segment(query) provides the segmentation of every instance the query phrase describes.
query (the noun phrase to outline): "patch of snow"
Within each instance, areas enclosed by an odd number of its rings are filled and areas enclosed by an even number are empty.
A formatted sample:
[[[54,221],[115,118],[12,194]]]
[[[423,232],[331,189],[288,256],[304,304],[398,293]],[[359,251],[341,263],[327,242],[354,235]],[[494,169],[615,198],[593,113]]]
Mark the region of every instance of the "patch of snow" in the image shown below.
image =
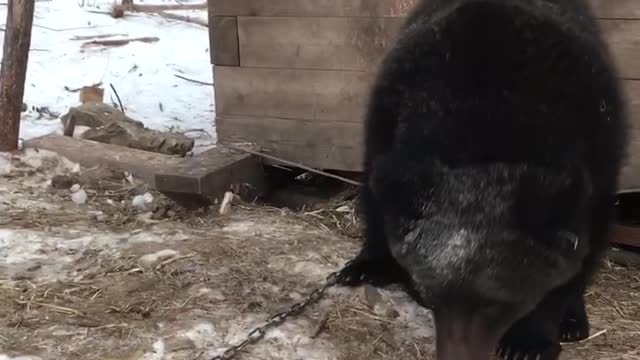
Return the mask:
[[[146,353],[138,360],[161,360],[165,359],[165,345],[164,341],[160,339],[155,342],[152,346],[152,348],[151,352]]]
[[[10,173],[12,169],[12,166],[10,161],[9,156],[2,153],[0,153],[0,176],[2,176],[6,175]]]
[[[81,205],[86,203],[88,198],[87,193],[83,190],[81,189],[71,194],[71,200],[76,204]]]
[[[174,250],[170,249],[165,249],[160,251],[142,256],[139,261],[144,265],[151,266],[168,259],[177,256],[178,252]]]
[[[141,209],[145,209],[147,205],[153,202],[153,195],[147,192],[148,193],[146,193],[142,195],[136,195],[132,200],[132,206]]]
[[[39,357],[25,356],[11,357],[7,355],[1,354],[0,355],[0,360],[41,360],[41,358]]]
[[[236,233],[246,233],[247,232],[251,229],[256,227],[255,223],[251,221],[235,221],[233,222],[229,222],[231,223],[225,225],[222,229],[224,231]]]
[[[20,157],[20,161],[35,169],[39,169],[43,168],[48,170],[54,174],[62,174],[71,172],[77,164],[54,152],[48,150],[27,148],[23,152]]]
[[[127,241],[130,244],[136,244],[154,242],[163,243],[169,241],[181,241],[188,240],[189,236],[179,231],[165,231],[167,230],[156,233],[154,232],[143,231],[145,232],[135,232],[129,235]]]
[[[180,334],[190,339],[194,343],[197,348],[203,348],[207,347],[211,345],[211,341],[216,335],[215,329],[213,324],[207,323],[200,323],[195,326],[191,329]]]
[[[216,142],[214,120],[215,115],[213,87],[183,80],[177,76],[212,83],[213,79],[207,27],[168,19],[153,14],[133,13],[117,20],[104,13],[113,5],[113,0],[97,1],[53,0],[36,4],[24,99],[29,109],[23,113],[20,131],[21,138],[28,139],[52,133],[62,134],[62,126],[59,117],[50,118],[37,109],[46,108],[62,116],[70,107],[79,105],[78,92],[66,91],[102,82],[105,103],[117,103],[112,83],[124,104],[127,115],[153,129],[183,131],[200,128],[213,137],[202,137],[202,132],[192,132],[189,136],[197,136],[195,153]],[[145,37],[158,37],[159,41],[153,43],[135,42],[115,47],[82,47],[83,43],[92,39],[80,40],[74,37],[102,35],[120,34],[109,39]],[[206,10],[196,10],[185,15],[206,19]],[[0,18],[6,19],[7,6],[1,6]],[[0,54],[4,38],[0,37]],[[147,5],[155,1],[144,1]]]

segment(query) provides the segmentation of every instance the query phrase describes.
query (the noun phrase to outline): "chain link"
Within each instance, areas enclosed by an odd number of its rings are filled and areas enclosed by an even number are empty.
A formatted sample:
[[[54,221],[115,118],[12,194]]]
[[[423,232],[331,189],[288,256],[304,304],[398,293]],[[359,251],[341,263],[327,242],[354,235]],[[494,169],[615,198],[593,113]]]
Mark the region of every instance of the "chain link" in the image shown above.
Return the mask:
[[[267,319],[263,325],[255,328],[250,332],[243,341],[236,345],[230,347],[221,354],[209,359],[212,360],[229,360],[234,358],[249,345],[254,344],[264,338],[268,330],[282,324],[291,316],[296,316],[303,312],[306,307],[320,301],[326,291],[337,284],[337,279],[339,272],[332,272],[326,279],[325,283],[320,287],[311,292],[303,301],[293,304],[286,310],[272,315]]]

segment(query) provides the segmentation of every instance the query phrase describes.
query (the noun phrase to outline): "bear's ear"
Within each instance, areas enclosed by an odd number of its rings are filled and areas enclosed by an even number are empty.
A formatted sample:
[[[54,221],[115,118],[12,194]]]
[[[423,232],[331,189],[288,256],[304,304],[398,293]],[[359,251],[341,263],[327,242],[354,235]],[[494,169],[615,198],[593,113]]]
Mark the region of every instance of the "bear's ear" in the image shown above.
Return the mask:
[[[439,172],[437,163],[428,159],[421,161],[416,161],[397,153],[390,153],[379,156],[375,159],[369,175],[367,184],[372,192],[377,203],[385,211],[391,211],[397,215],[408,216],[418,216],[422,206],[428,199],[438,181]]]

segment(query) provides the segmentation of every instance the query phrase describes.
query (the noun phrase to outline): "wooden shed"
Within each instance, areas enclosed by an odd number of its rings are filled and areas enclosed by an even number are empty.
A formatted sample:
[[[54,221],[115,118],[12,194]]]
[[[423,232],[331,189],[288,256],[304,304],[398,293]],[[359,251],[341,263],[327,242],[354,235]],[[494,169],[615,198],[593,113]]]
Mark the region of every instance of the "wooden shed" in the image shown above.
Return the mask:
[[[212,62],[214,69],[217,135],[221,143],[253,143],[275,156],[316,168],[360,172],[363,147],[362,123],[369,90],[377,66],[389,45],[393,43],[405,16],[419,0],[208,0]],[[640,124],[640,0],[590,0],[602,26],[623,80],[633,124]],[[621,188],[640,187],[640,126],[634,126],[630,160],[622,179]]]

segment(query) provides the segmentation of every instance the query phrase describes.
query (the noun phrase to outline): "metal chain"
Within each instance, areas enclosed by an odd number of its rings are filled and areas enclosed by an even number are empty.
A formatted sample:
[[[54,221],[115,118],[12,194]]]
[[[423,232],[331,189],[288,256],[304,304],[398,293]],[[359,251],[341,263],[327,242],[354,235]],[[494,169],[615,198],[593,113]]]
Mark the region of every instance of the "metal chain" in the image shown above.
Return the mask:
[[[246,336],[245,340],[236,345],[232,346],[227,349],[220,355],[215,356],[210,360],[227,360],[232,359],[246,347],[259,341],[264,337],[269,329],[279,326],[285,322],[288,317],[299,315],[309,305],[317,303],[323,296],[326,291],[337,284],[337,277],[340,272],[332,272],[326,279],[325,283],[320,287],[311,292],[303,301],[293,304],[286,310],[272,315],[267,319],[263,325],[255,328]]]

